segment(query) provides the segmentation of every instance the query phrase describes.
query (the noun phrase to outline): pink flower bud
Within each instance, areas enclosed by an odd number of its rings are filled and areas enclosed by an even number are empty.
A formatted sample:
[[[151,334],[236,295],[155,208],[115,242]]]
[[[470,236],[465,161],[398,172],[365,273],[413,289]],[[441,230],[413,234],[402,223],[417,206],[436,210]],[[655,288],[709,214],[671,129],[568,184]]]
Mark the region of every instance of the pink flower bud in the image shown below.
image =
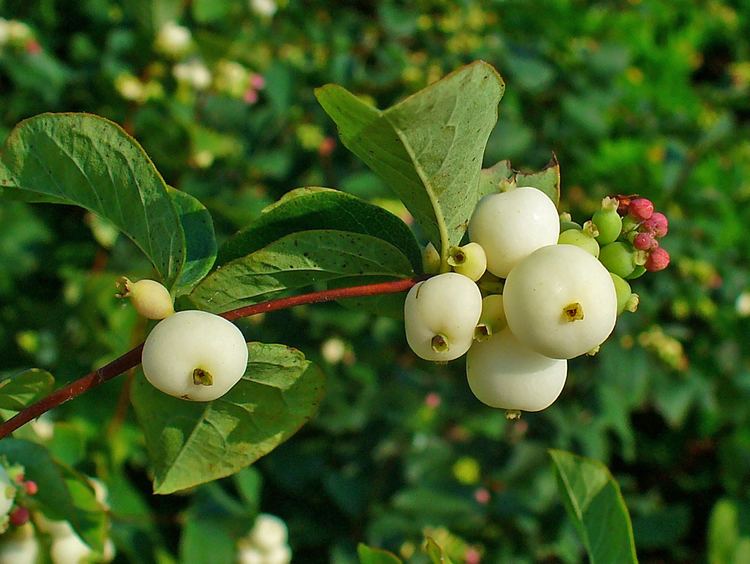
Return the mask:
[[[33,481],[29,480],[29,481],[24,482],[24,487],[27,495],[33,496],[34,495],[38,492],[38,485]]]
[[[654,249],[658,247],[658,243],[652,234],[647,232],[636,234],[633,240],[634,247],[638,250],[649,250]]]
[[[326,157],[330,156],[336,147],[336,143],[335,139],[329,136],[324,138],[320,144],[318,148],[319,155],[322,157]]]
[[[491,495],[489,491],[485,488],[478,488],[474,493],[474,497],[477,502],[485,506],[490,500]]]
[[[433,409],[437,408],[441,403],[441,397],[438,393],[434,392],[429,392],[425,398],[425,405]]]
[[[642,224],[641,228],[645,231],[653,234],[657,238],[664,237],[668,231],[668,221],[665,215],[660,212],[654,212],[651,217]]]
[[[628,213],[637,220],[642,221],[649,219],[652,215],[654,211],[653,203],[648,199],[644,198],[635,198],[630,203],[628,207]]]
[[[10,523],[14,526],[19,527],[23,525],[29,521],[30,515],[29,510],[25,507],[16,507],[10,514],[9,519]]]
[[[669,253],[664,248],[656,248],[649,254],[644,267],[650,272],[656,272],[664,269],[669,265],[670,259]]]
[[[250,88],[244,93],[243,98],[244,102],[250,105],[255,104],[258,100],[258,96],[257,91],[252,88]]]
[[[260,90],[264,89],[265,85],[265,79],[262,75],[258,74],[252,74],[250,78],[250,86],[256,90]]]

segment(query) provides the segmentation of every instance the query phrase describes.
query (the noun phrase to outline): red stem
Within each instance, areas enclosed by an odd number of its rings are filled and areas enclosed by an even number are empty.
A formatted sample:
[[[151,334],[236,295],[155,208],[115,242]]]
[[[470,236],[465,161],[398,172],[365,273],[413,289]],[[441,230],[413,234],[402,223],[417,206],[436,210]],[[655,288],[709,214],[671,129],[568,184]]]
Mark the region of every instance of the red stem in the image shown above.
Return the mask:
[[[24,409],[7,421],[0,424],[0,439],[4,438],[20,427],[51,409],[62,404],[140,364],[143,344],[141,344],[102,367],[70,383]],[[327,290],[272,300],[236,309],[220,314],[224,318],[231,320],[300,305],[327,302],[341,299],[404,292],[419,281],[413,278],[387,282]]]

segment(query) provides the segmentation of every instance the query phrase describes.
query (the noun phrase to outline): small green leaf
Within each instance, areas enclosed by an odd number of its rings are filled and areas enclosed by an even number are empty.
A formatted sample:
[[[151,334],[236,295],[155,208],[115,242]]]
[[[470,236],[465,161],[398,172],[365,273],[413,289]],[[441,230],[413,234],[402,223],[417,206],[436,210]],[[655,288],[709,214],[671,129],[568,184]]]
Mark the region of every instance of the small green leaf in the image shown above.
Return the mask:
[[[558,488],[563,498],[567,510],[581,537],[592,564],[603,563],[637,563],[631,520],[617,483],[602,463],[563,451],[551,449],[549,453],[553,462],[558,482]]]
[[[329,230],[310,230],[290,234],[249,255],[230,262],[212,273],[196,286],[190,296],[191,300],[202,309],[214,312],[222,312],[273,298],[288,290],[294,290],[320,283],[344,278],[359,277],[363,284],[369,278],[374,281],[381,281],[385,278],[396,279],[411,276],[413,272],[410,262],[399,249],[381,239],[357,233]]]
[[[464,67],[386,110],[381,111],[367,104],[340,86],[330,84],[316,90],[318,101],[338,127],[342,142],[385,181],[401,199],[429,238],[445,257],[449,246],[459,244],[478,198],[478,186],[483,155],[489,135],[497,120],[499,102],[504,92],[504,83],[495,69],[486,63],[479,61]]]
[[[18,124],[7,138],[0,157],[0,184],[12,198],[16,189],[26,191],[25,200],[78,205],[106,218],[132,239],[151,261],[169,288],[178,280],[185,261],[185,238],[178,214],[167,192],[167,186],[149,158],[137,142],[116,124],[101,117],[85,114],[48,114],[33,117]]]
[[[186,247],[185,263],[178,280],[173,289],[175,296],[186,294],[210,271],[216,259],[217,249],[212,218],[209,212],[201,202],[189,194],[177,190],[170,187],[168,192],[177,211],[185,236]]]
[[[145,436],[153,467],[155,493],[165,494],[188,488],[236,473],[273,449],[292,435],[315,414],[322,396],[324,384],[322,372],[296,350],[282,345],[250,343],[248,368],[241,381],[224,396],[212,402],[189,402],[166,395],[152,387],[142,376],[135,381],[132,393],[132,401]]]
[[[38,491],[32,500],[47,518],[54,520],[66,520],[86,543],[95,551],[102,552],[109,528],[106,513],[96,499],[93,488],[85,478],[73,470],[53,460],[45,448],[40,445],[28,441],[6,438],[0,441],[0,456],[4,456],[11,464],[23,465],[26,478],[35,482],[38,486]]]
[[[481,197],[492,193],[503,192],[518,187],[534,187],[544,192],[558,206],[560,197],[560,167],[554,152],[551,159],[539,172],[521,172],[512,168],[510,161],[505,160],[497,163],[491,167],[481,171],[479,192]]]
[[[6,373],[0,376],[0,409],[19,411],[37,399],[51,391],[54,385],[54,378],[49,372],[38,369],[30,369],[19,373]]]
[[[369,547],[367,545],[360,543],[357,548],[360,564],[401,564],[402,560],[392,553],[388,551],[381,549]]]
[[[285,195],[277,202],[265,209],[261,215],[252,225],[238,233],[221,246],[217,263],[221,265],[256,251],[282,237],[299,231],[317,229],[332,229],[368,235],[382,239],[399,249],[408,257],[414,269],[421,269],[421,251],[409,227],[400,219],[384,209],[346,193],[326,188],[307,187],[293,190]]]

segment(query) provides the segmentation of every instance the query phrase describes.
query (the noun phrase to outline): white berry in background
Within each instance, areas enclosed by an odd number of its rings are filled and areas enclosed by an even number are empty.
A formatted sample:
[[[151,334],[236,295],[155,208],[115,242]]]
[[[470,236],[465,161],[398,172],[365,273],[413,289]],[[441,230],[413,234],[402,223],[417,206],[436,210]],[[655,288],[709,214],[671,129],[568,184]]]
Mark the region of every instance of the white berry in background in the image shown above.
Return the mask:
[[[561,392],[566,381],[567,369],[567,361],[549,358],[534,351],[518,341],[508,328],[486,340],[473,344],[467,356],[467,377],[470,389],[479,400],[492,407],[516,411],[539,411],[545,409],[555,401]]]
[[[249,534],[249,539],[253,545],[267,551],[273,549],[286,543],[288,534],[287,527],[283,520],[273,515],[262,513],[257,516],[253,527]]]
[[[455,359],[464,354],[472,344],[474,331],[481,314],[482,302],[481,292],[476,284],[466,276],[451,272],[437,275],[415,285],[407,294],[404,309],[406,340],[414,352],[423,359],[435,361],[447,361]]]
[[[507,192],[487,195],[479,201],[471,217],[468,228],[470,240],[480,244],[486,253],[488,271],[501,278],[506,278],[513,267],[521,260],[540,247],[557,243],[560,231],[559,215],[552,200],[540,190],[530,187],[521,187]]]
[[[173,302],[172,298],[168,290],[161,284],[153,280],[145,279],[134,282],[130,281],[127,277],[123,277],[118,280],[117,285],[120,292],[117,297],[125,298],[129,298],[134,307],[139,314],[149,319],[158,320],[166,318],[174,313]]]
[[[605,341],[614,328],[617,314],[617,297],[612,279],[606,268],[590,254],[578,247],[570,245],[552,245],[539,249],[518,264],[507,278],[504,290],[504,308],[509,328],[522,343],[541,354],[552,358],[569,359],[591,351]]]
[[[142,367],[145,376],[150,383],[163,392],[179,398],[196,401],[210,401],[221,397],[241,379],[247,367],[248,351],[244,336],[236,326],[220,316],[203,311],[192,310],[179,312],[159,322],[150,333],[144,344],[142,356]]]
[[[82,541],[74,532],[69,535],[54,537],[50,549],[50,554],[53,564],[72,564],[84,561],[92,554],[91,548]]]
[[[270,550],[265,553],[264,564],[290,564],[292,557],[292,551],[288,545],[284,544],[285,545],[280,545]]]
[[[237,555],[237,564],[265,564],[265,560],[263,552],[249,545],[246,546],[242,545],[238,548]]]
[[[0,564],[36,564],[39,552],[39,543],[35,536],[33,527],[28,523],[11,532],[9,532],[0,537]]]
[[[487,260],[486,255],[482,247],[477,243],[472,242],[460,247],[452,247],[449,251],[448,264],[452,267],[454,271],[467,277],[474,281],[479,280],[485,272],[487,267]]]

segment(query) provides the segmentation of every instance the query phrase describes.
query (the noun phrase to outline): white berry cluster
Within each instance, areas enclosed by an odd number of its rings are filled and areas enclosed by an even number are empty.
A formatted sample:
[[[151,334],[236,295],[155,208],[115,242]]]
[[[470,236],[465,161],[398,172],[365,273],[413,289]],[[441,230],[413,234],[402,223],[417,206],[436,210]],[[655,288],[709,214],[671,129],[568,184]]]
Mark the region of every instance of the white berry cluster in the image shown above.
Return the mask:
[[[270,514],[258,514],[253,527],[247,535],[238,541],[237,550],[237,564],[290,564],[292,557],[292,552],[287,543],[288,533],[287,528],[283,520]]]
[[[448,264],[454,269],[416,284],[410,291],[405,302],[405,330],[408,343],[418,356],[432,361],[450,361],[467,353],[467,375],[470,388],[479,400],[490,406],[515,412],[544,410],[559,396],[567,376],[567,360],[596,349],[613,331],[618,311],[616,290],[610,273],[593,255],[576,245],[559,244],[560,219],[555,205],[545,193],[533,187],[520,187],[510,191],[486,196],[479,201],[469,222],[469,244],[449,250]],[[425,266],[434,263],[434,248],[425,252]]]

